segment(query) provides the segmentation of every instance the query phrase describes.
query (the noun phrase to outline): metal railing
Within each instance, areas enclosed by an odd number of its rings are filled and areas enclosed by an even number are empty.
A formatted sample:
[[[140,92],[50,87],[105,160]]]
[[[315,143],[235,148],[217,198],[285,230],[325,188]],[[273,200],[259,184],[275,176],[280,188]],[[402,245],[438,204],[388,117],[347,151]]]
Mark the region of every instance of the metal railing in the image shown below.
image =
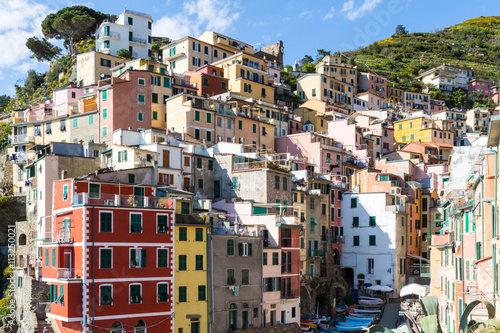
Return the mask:
[[[82,278],[83,274],[83,269],[81,268],[58,268],[57,271],[57,279],[75,279]]]
[[[101,194],[98,198],[89,196],[88,193],[79,193],[74,195],[72,204],[73,206],[88,205],[101,205],[105,206],[128,207],[162,208],[169,209],[173,209],[173,199],[164,197],[142,196],[127,195],[105,194]]]
[[[134,37],[133,37],[131,41],[135,43],[141,44],[145,45],[147,42],[147,40],[145,39]]]

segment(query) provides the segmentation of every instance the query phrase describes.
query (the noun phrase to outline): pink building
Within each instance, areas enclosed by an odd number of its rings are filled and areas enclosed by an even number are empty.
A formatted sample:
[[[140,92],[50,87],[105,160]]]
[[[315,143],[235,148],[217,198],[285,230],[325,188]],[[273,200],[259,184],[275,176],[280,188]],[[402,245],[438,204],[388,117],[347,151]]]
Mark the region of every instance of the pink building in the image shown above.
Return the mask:
[[[151,128],[151,102],[152,98],[151,79],[151,72],[147,71],[133,70],[128,70],[118,77],[114,77],[99,81],[100,122],[101,130],[101,142],[111,141],[114,130],[122,128],[130,128],[131,130],[146,129]]]
[[[482,96],[488,97],[492,97],[492,93],[491,89],[494,85],[493,83],[488,81],[476,79],[474,79],[468,83],[468,92],[471,93],[480,93],[484,95]]]
[[[358,84],[360,88],[373,94],[379,97],[387,98],[387,80],[383,77],[374,73],[360,73],[358,77]]]
[[[71,105],[76,105],[78,102],[78,98],[83,95],[85,91],[90,92],[91,90],[94,91],[94,88],[90,87],[85,88],[69,87],[64,87],[53,91],[53,109],[57,115],[61,115],[70,113],[69,109]]]
[[[347,119],[341,119],[328,122],[328,136],[342,143],[345,150],[356,163],[357,164],[364,164],[363,167],[371,164],[371,158],[373,158],[373,150],[370,153],[369,146],[364,138],[362,130],[353,120]]]
[[[376,158],[379,157],[377,153],[380,153],[380,155],[384,155],[394,151],[394,129],[393,124],[386,120],[384,122],[377,117],[370,116],[365,114],[357,114],[356,117],[356,121],[358,125],[362,128],[365,134],[368,133],[375,137],[374,144],[374,154],[371,155]]]
[[[498,85],[491,87],[491,97],[494,103],[499,104],[499,89]]]
[[[294,156],[304,159],[313,164],[316,173],[323,174],[342,175],[342,167],[344,160],[344,149],[342,144],[329,136],[317,134],[317,133],[304,132],[304,133],[289,135],[285,137],[275,138],[275,149],[277,153],[289,153]]]

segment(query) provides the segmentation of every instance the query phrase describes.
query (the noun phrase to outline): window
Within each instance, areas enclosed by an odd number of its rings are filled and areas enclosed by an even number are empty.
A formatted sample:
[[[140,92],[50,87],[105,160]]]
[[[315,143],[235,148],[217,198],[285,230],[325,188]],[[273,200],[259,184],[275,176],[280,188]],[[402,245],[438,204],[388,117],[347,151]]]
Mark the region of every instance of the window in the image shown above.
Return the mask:
[[[178,262],[179,262],[178,266],[178,270],[181,271],[186,271],[187,269],[187,256],[185,255],[179,255],[178,258]]]
[[[310,199],[310,209],[315,209],[315,200],[312,196]]]
[[[351,198],[351,208],[356,208],[357,206],[357,198]]]
[[[100,61],[101,66],[106,67],[111,67],[111,62],[110,60],[101,58]],[[104,41],[104,45],[102,46],[106,49],[109,49],[110,43],[109,41]]]
[[[179,241],[187,241],[187,228],[185,227],[180,227],[179,230]]]
[[[208,163],[208,170],[213,171],[213,160],[209,160]]]
[[[342,192],[340,191],[338,191],[338,200],[342,200]]]
[[[206,287],[205,285],[202,285],[198,286],[198,301],[206,301]]]
[[[353,221],[352,226],[355,227],[359,227],[359,217],[353,217]]]
[[[194,114],[195,116],[194,120],[196,121],[200,121],[200,111],[196,111],[196,109]]]
[[[183,286],[181,287],[179,287],[179,303],[186,302],[187,302],[187,287]]]
[[[196,228],[195,233],[196,234],[195,239],[197,241],[203,241],[203,228]]]
[[[368,266],[367,269],[367,273],[370,274],[374,274],[374,259],[372,258],[368,258],[367,261]]]
[[[168,288],[168,284],[166,283],[158,283],[157,286],[157,298],[158,302],[167,302],[169,298]]]
[[[133,248],[131,249],[130,250],[130,268],[144,268],[146,267],[147,259],[147,253],[146,249],[141,249]]]
[[[130,232],[133,233],[142,233],[142,214],[132,213],[130,215]]]
[[[376,236],[374,235],[370,235],[369,238],[369,245],[372,246],[376,246]]]
[[[105,248],[101,248],[100,251],[100,263],[99,268],[102,269],[111,269],[112,267],[112,249]]]
[[[100,288],[100,303],[99,305],[103,306],[107,306],[112,305],[113,301],[112,296],[112,286],[110,285],[102,285],[98,288]]]
[[[369,219],[369,226],[376,226],[376,216],[370,216]]]
[[[78,119],[74,118],[76,119],[73,119],[73,128],[78,128]]]
[[[143,121],[143,114],[144,113],[140,112],[138,114],[138,121]]]
[[[133,25],[133,18],[132,17],[128,17],[128,25]]]
[[[256,124],[252,124],[252,131],[253,133],[257,133],[257,125]]]
[[[203,189],[203,179],[199,178],[201,179],[198,179],[198,187],[199,189]]]
[[[232,187],[233,191],[234,189],[238,189],[238,178],[236,177],[232,177]]]
[[[249,270],[247,269],[243,269],[242,272],[242,280],[241,284],[244,285],[249,285]]]
[[[243,129],[243,124],[242,120],[238,120],[238,129],[241,130]]]
[[[196,255],[195,260],[195,269],[198,270],[203,270],[203,255]]]
[[[68,198],[68,185],[64,185],[63,188],[63,200],[67,200]]]
[[[167,268],[168,266],[168,249],[157,249],[157,267],[160,268]]]
[[[169,229],[168,222],[168,215],[157,215],[157,233],[168,233]]]
[[[275,176],[275,189],[280,189],[280,177],[276,175]]]
[[[157,104],[158,102],[158,94],[156,93],[152,93],[152,103],[153,103]]]
[[[208,78],[204,77],[203,80],[203,86],[208,87],[209,83]]]
[[[239,252],[239,256],[252,256],[252,244],[250,243],[239,243],[238,246]]]
[[[359,236],[353,236],[353,246],[359,246]]]
[[[212,122],[212,114],[207,112],[206,115],[206,122],[207,124],[211,124]]]
[[[279,253],[275,252],[273,252],[272,255],[272,265],[279,265]]]
[[[46,249],[45,252],[45,267],[49,267],[50,256],[49,249]]]
[[[199,169],[203,168],[202,167],[202,160],[201,158],[197,158],[196,162],[197,162],[196,168],[197,167]]]
[[[100,212],[100,232],[112,232],[112,213],[110,212]]]
[[[337,217],[341,218],[341,210],[340,207],[337,211]]]
[[[225,91],[226,89],[227,91],[227,83],[225,82],[221,82],[221,90]]]
[[[230,256],[234,255],[234,240],[232,239],[228,239],[227,242],[227,255]]]
[[[89,183],[89,198],[100,198],[100,184]]]
[[[102,129],[102,137],[107,137],[107,126],[104,126]]]
[[[236,283],[234,276],[234,269],[227,269],[227,281],[228,285],[235,285]]]

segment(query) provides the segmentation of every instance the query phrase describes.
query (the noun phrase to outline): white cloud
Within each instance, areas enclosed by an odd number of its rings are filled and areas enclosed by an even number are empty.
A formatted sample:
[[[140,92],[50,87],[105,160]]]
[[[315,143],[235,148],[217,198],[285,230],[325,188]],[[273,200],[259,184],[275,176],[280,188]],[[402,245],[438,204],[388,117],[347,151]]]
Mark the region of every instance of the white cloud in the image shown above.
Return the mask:
[[[29,0],[0,0],[0,8],[3,8],[0,12],[0,54],[3,54],[0,58],[0,70],[7,68],[19,69],[24,70],[26,66],[19,66],[30,58],[31,53],[25,45],[27,39],[33,36],[42,37],[41,27],[41,23],[48,13],[48,7]]]
[[[325,15],[323,19],[325,21],[330,19],[334,17],[335,10],[333,6],[330,9]]]
[[[196,37],[206,30],[223,33],[231,29],[236,20],[240,17],[237,6],[231,0],[193,0],[185,3],[180,13],[173,15],[166,15],[157,20],[153,26],[153,34],[156,36],[164,36],[174,39],[178,39],[190,35]]]
[[[344,2],[342,10],[343,13],[345,13],[346,18],[350,20],[355,20],[365,15],[369,12],[373,10],[378,4],[382,2],[382,0],[364,0],[363,4],[359,7],[355,8],[354,5],[354,0],[349,0],[345,2]]]
[[[307,11],[307,10],[302,12],[298,15],[303,18],[308,19],[312,18],[313,14],[312,11]]]

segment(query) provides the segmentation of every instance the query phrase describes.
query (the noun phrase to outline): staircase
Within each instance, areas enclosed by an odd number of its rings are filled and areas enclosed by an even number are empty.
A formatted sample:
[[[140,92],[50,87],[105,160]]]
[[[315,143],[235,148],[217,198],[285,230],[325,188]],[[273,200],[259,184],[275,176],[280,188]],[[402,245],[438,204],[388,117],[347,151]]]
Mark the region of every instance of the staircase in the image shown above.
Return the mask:
[[[45,320],[38,320],[38,327],[36,332],[39,333],[43,333],[44,327],[46,327],[50,333],[55,333],[55,331],[53,329],[51,324]]]

